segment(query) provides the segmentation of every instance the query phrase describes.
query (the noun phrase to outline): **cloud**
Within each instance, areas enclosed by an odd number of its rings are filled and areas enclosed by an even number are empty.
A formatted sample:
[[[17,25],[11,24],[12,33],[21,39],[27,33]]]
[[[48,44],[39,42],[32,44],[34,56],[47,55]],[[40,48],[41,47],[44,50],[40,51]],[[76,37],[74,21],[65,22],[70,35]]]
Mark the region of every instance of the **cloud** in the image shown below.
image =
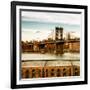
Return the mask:
[[[55,34],[50,34],[54,31],[52,30],[50,30],[50,28],[52,29],[52,26],[54,26],[54,24],[51,23],[58,23],[58,24],[61,23],[64,25],[64,36],[65,38],[66,34],[65,35],[66,31],[69,32],[73,31],[76,33],[72,36],[75,37],[80,37],[80,33],[78,32],[80,32],[81,18],[81,14],[76,14],[60,13],[55,13],[39,12],[33,12],[29,11],[31,12],[27,11],[28,12],[24,11],[26,12],[23,11],[21,15],[22,19],[22,21],[29,21],[32,23],[26,23],[29,25],[26,25],[24,22],[24,25],[22,27],[22,40],[26,41],[26,40],[30,41],[31,40],[40,40],[47,39],[49,37],[55,37]],[[34,21],[36,22],[39,24],[36,25],[38,26],[34,27],[36,24],[31,22]],[[40,22],[43,24],[41,24],[39,23],[38,22]],[[47,23],[44,23],[41,22],[46,22]],[[51,24],[48,23],[49,21]],[[65,25],[63,24],[67,24]],[[26,28],[27,27],[27,30]]]
[[[51,30],[37,30],[33,29],[35,30],[31,29],[26,29],[22,30],[22,40],[25,41],[36,40],[40,40],[47,39],[49,35],[51,32]]]
[[[35,21],[42,22],[40,21],[45,22],[50,22],[54,23],[52,22],[57,23],[62,23],[71,24],[80,25],[81,23],[81,14],[75,14],[61,13],[54,13],[40,12],[36,12],[26,11],[28,12],[24,11],[26,12],[23,11],[21,15],[22,15],[22,20],[25,21]]]

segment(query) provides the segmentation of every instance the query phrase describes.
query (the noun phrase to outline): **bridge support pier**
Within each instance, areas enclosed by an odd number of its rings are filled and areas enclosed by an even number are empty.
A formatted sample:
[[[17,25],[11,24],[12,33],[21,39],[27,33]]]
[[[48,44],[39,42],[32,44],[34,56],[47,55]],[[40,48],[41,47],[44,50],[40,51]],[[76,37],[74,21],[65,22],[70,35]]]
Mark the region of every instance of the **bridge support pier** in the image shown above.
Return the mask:
[[[56,39],[55,46],[55,53],[58,54],[63,54],[64,53],[63,51],[64,47],[63,49],[64,42],[63,37],[63,28],[62,27],[58,28],[60,27],[56,27],[55,32],[55,41]]]
[[[62,43],[56,43],[55,48],[55,53],[58,54],[63,54],[64,53],[63,49],[64,49],[63,45],[64,45],[63,41]]]

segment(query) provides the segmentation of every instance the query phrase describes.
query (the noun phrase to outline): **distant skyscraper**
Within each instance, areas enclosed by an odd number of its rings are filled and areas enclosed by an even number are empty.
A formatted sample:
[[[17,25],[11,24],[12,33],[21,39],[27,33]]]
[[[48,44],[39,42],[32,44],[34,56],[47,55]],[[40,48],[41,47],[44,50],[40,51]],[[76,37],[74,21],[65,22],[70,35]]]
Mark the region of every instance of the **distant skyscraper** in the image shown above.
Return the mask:
[[[70,40],[71,36],[70,38],[70,33],[67,33],[67,39]]]

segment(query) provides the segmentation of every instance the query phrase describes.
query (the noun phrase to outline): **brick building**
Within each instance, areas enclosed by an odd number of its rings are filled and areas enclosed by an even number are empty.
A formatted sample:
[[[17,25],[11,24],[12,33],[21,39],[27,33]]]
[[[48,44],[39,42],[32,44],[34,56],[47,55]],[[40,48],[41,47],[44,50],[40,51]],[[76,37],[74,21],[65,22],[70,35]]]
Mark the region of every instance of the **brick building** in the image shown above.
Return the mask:
[[[48,62],[44,61],[33,61],[29,62],[31,61],[25,61],[27,62],[22,62],[22,69],[21,74],[22,78],[39,78],[54,77],[59,77],[74,76],[79,76],[80,74],[80,65],[79,67],[80,63],[78,62],[76,62],[72,61],[74,62],[66,61],[46,61]]]

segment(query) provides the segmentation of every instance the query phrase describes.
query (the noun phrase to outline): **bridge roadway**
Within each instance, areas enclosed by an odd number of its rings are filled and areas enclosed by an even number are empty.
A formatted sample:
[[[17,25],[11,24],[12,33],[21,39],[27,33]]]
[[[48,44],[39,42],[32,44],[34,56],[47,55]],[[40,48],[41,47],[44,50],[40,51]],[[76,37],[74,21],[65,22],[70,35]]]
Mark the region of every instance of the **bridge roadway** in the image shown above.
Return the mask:
[[[52,41],[44,41],[37,43],[40,44],[50,44],[48,43],[52,44],[63,43],[69,43],[80,42],[80,40],[54,40]],[[33,45],[33,43],[28,43],[28,45]]]
[[[69,43],[80,42],[80,40],[56,40],[52,41],[42,42],[39,44],[44,44],[47,43],[45,44],[50,43],[54,44],[57,43]]]

